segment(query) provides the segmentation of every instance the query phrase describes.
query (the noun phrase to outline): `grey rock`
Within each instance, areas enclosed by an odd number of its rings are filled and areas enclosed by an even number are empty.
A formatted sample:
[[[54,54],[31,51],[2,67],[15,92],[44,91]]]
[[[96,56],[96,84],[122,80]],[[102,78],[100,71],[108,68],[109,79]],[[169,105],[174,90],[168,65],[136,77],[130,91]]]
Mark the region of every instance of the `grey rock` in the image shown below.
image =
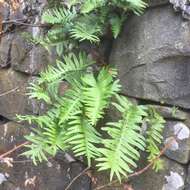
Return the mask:
[[[24,74],[15,71],[11,69],[4,69],[0,70],[0,115],[11,120],[15,120],[16,118],[15,119],[16,114],[26,114],[35,113],[37,108],[35,107],[36,105],[33,100],[33,104],[29,101],[27,96],[26,95],[28,84],[31,80],[32,78]]]
[[[49,161],[38,165],[39,166],[34,166],[31,161],[27,158],[19,156],[21,152],[22,153],[26,150],[22,149],[10,155],[16,162],[14,163],[12,168],[7,167],[5,164],[1,163],[0,180],[0,190],[19,190],[17,189],[25,190],[29,190],[33,189],[32,185],[25,186],[25,182],[28,178],[32,178],[36,176],[35,184],[35,188],[42,190],[62,190],[66,188],[66,187],[76,175],[77,175],[84,169],[84,165],[79,162],[74,162],[69,164],[57,158],[53,159],[49,159]],[[28,134],[29,130],[28,128],[13,122],[9,122],[3,125],[0,125],[1,130],[0,131],[0,152],[5,152],[15,146],[24,142],[24,135]],[[87,175],[83,175],[71,186],[70,190],[91,190],[91,180]]]
[[[185,190],[190,190],[190,166],[189,164],[188,168],[186,181],[186,185]]]
[[[164,162],[164,169],[156,173],[155,171],[151,170],[151,169],[139,176],[131,180],[132,187],[136,190],[182,190],[184,189],[186,174],[185,168],[181,165],[177,163],[166,158],[162,158]]]
[[[162,7],[155,7],[157,8],[147,10],[142,17],[133,16],[129,18],[121,35],[115,42],[113,48],[110,58],[110,63],[118,69],[120,81],[123,86],[123,93],[130,96],[169,104],[183,107],[184,108],[190,108],[190,80],[189,76],[190,72],[190,63],[189,65],[190,57],[190,27],[189,23],[184,21],[180,16],[175,14],[173,10],[170,6],[166,6]]]
[[[174,9],[177,11],[181,11],[182,12],[182,16],[186,19],[190,20],[190,4],[189,0],[169,0],[171,4],[172,3],[174,5]]]
[[[7,34],[9,35],[6,35],[1,38],[0,47],[0,66],[1,68],[9,66],[11,62],[11,58],[10,55],[12,43],[13,35],[11,34]]]
[[[166,4],[170,3],[169,2],[169,0],[148,0],[149,7],[150,6],[155,7],[153,6],[158,6]]]
[[[173,107],[170,107],[158,105],[146,105],[149,106],[155,109],[163,118],[168,119],[183,120],[187,120],[190,115],[189,113],[182,111],[177,108]]]
[[[169,158],[174,160],[180,163],[185,164],[189,162],[190,158],[190,130],[188,126],[181,122],[168,121],[165,126],[163,134],[164,138],[164,144],[168,143],[171,140],[172,136],[173,138],[176,134],[177,136],[176,140],[174,140],[173,139],[172,144],[165,153],[165,155]]]
[[[24,40],[22,36],[17,35],[13,41],[12,45],[11,56],[12,68],[18,71],[34,75],[38,74],[47,66],[50,61],[50,57],[47,51],[43,48],[39,46],[34,46]]]

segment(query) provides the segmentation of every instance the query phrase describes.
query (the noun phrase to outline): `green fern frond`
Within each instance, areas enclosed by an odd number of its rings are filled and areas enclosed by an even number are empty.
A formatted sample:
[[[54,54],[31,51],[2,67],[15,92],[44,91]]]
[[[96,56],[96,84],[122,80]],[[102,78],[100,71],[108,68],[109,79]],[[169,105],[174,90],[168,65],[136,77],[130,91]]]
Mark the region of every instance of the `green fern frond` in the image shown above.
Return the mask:
[[[111,28],[114,38],[117,38],[121,30],[123,22],[125,19],[125,17],[124,16],[120,17],[118,15],[114,14],[114,16],[113,14],[110,20]]]
[[[150,162],[152,162],[160,153],[159,146],[162,142],[163,137],[162,134],[164,126],[165,121],[164,120],[153,108],[149,108],[149,115],[147,119],[147,120],[149,126],[147,132],[147,147],[146,151],[149,153],[148,160]],[[153,169],[154,167],[157,171],[159,167],[160,169],[160,161],[159,159],[155,161],[154,164]]]
[[[95,125],[100,118],[102,118],[103,114],[104,114],[104,110],[109,104],[110,99],[112,96],[120,91],[120,84],[119,86],[117,79],[115,82],[114,79],[111,73],[112,71],[107,68],[103,68],[100,72],[97,78],[97,80],[93,75],[93,74],[86,74],[82,80],[84,84],[83,91],[83,102],[85,106],[85,113],[89,120],[92,125]]]
[[[42,16],[42,20],[47,23],[54,24],[68,24],[66,23],[70,22],[76,17],[77,13],[75,9],[66,9],[62,7],[63,8],[55,8],[48,10],[45,11]]]
[[[87,119],[80,115],[81,113],[82,112],[78,112],[75,116],[72,117],[70,123],[69,121],[70,128],[69,126],[67,135],[71,137],[67,140],[70,144],[71,144],[73,152],[74,152],[75,156],[84,156],[86,157],[88,162],[88,166],[91,166],[91,159],[99,156],[99,154],[98,150],[96,146],[101,140],[100,135],[93,126],[88,123]]]
[[[79,53],[79,55],[77,56],[73,54],[70,54],[66,56],[64,56],[64,62],[58,61],[56,67],[50,66],[43,72],[40,74],[41,80],[41,82],[46,82],[48,83],[57,80],[61,79],[59,80],[67,79],[72,76],[75,75],[79,75],[85,71],[90,65],[94,64],[94,61],[88,57],[85,53]]]
[[[86,24],[88,23],[83,23],[79,22],[77,23],[76,23],[74,27],[70,30],[71,37],[77,40],[79,40],[79,42],[81,42],[85,40],[87,40],[91,42],[98,43],[100,40],[98,36],[101,32],[101,28],[98,26],[94,25],[93,26],[91,22],[91,25]]]
[[[81,8],[81,13],[85,13],[85,14],[95,10],[96,8],[104,6],[106,4],[106,0],[85,0]]]
[[[44,151],[48,149],[48,144],[43,140],[45,139],[43,135],[39,130],[37,134],[38,135],[31,133],[30,135],[26,136],[25,135],[26,140],[27,140],[33,144],[25,145],[25,146],[27,149],[24,153],[20,154],[31,158],[34,164],[37,165],[38,160],[40,162],[41,162],[45,160],[48,161],[48,152]]]
[[[60,125],[61,125],[68,121],[70,118],[71,117],[77,113],[80,109],[82,107],[81,100],[84,97],[81,97],[81,90],[76,88],[72,89],[71,89],[66,92],[64,96],[65,97],[60,98],[57,103],[57,106],[59,106],[60,112],[59,119],[60,117],[59,124]]]
[[[131,9],[134,13],[138,15],[142,14],[144,10],[148,5],[147,3],[142,0],[125,0],[128,4],[129,2],[129,9]]]
[[[27,88],[31,91],[28,93],[27,94],[31,100],[32,99],[43,100],[47,103],[51,103],[51,100],[48,93],[46,93],[48,92],[44,90],[39,84],[31,83],[29,87]]]
[[[144,107],[134,105],[128,101],[125,97],[117,96],[118,103],[114,103],[114,105],[122,114],[122,119],[117,122],[108,123],[106,127],[101,130],[106,130],[110,137],[110,138],[102,141],[105,147],[100,150],[103,155],[103,157],[97,159],[99,170],[104,170],[111,169],[110,177],[111,181],[114,175],[114,173],[121,182],[121,175],[125,176],[129,173],[133,173],[133,168],[137,167],[136,162],[140,157],[139,150],[144,150],[146,145],[145,143],[145,139],[140,133],[141,128],[139,124],[142,124],[142,118],[147,115]]]

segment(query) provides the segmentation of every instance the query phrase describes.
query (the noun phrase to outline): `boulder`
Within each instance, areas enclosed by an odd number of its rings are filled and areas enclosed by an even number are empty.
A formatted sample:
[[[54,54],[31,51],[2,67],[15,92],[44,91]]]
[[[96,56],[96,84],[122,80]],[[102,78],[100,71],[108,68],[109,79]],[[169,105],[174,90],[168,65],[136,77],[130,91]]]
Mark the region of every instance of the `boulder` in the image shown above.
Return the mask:
[[[16,114],[24,114],[37,113],[38,111],[37,105],[35,101],[31,100],[29,101],[27,96],[26,95],[28,83],[32,80],[32,77],[30,77],[24,74],[15,71],[11,69],[4,69],[0,70],[0,115],[11,120],[15,120],[16,118],[15,119]]]
[[[190,158],[190,130],[188,126],[181,122],[173,121],[168,121],[165,126],[163,134],[164,138],[164,144],[165,144],[171,140],[171,138],[177,135],[176,140],[174,140],[172,144],[165,153],[165,154],[167,157],[176,161],[183,164],[187,164],[189,162]]]
[[[149,5],[150,6],[155,7],[153,6],[158,6],[166,4],[170,3],[169,2],[169,0],[149,0],[147,1]]]
[[[80,173],[84,169],[84,165],[80,162],[76,162],[68,163],[62,159],[52,158],[47,162],[42,163],[35,167],[30,159],[20,156],[20,153],[23,153],[24,149],[21,149],[16,152],[10,155],[14,160],[13,167],[9,167],[5,164],[1,162],[0,181],[0,190],[29,190],[33,189],[46,190],[61,190],[65,189],[72,179]],[[24,142],[25,142],[24,135],[28,134],[29,130],[25,127],[16,123],[12,122],[8,122],[0,126],[1,130],[0,131],[0,154],[5,152],[9,150],[15,146]],[[70,190],[91,190],[91,180],[87,175],[83,175],[71,186]],[[33,184],[27,183],[30,179],[35,179]]]
[[[164,6],[160,7],[157,7],[153,9],[148,9],[143,16],[139,17],[135,16],[131,16],[126,23],[123,31],[118,39],[114,43],[112,52],[110,58],[110,63],[118,69],[120,81],[123,87],[123,93],[133,97],[179,106],[185,108],[190,108],[190,76],[189,78],[190,70],[190,26],[188,22],[184,21],[180,15],[176,14],[171,6]]]
[[[177,163],[166,158],[162,158],[164,162],[164,169],[158,172],[156,172],[150,169],[141,175],[137,177],[134,177],[131,181],[132,186],[134,190],[183,190],[185,185],[186,172],[185,168],[181,165]]]
[[[7,34],[9,35],[6,35],[1,38],[0,45],[0,66],[1,68],[9,66],[11,62],[11,58],[10,55],[12,42],[13,36],[12,34]]]
[[[12,67],[15,70],[20,71],[25,73],[34,75],[39,74],[39,72],[43,70],[47,66],[50,61],[50,57],[47,51],[43,47],[39,46],[35,46],[27,42],[23,37],[18,34],[14,39],[12,43],[11,57]]]

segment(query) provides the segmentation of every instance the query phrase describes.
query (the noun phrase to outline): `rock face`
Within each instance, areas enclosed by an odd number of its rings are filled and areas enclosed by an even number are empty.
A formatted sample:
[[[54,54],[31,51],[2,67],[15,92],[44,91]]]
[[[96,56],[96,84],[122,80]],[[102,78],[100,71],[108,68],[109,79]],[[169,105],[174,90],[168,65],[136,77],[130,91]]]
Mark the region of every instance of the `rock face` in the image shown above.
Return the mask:
[[[150,6],[155,7],[153,6],[158,6],[166,4],[170,3],[169,2],[169,0],[148,0],[149,7]]]
[[[9,168],[4,164],[1,163],[0,180],[0,190],[30,190],[35,187],[36,190],[61,190],[65,189],[72,179],[77,175],[84,169],[84,165],[79,162],[68,163],[62,159],[50,159],[49,162],[42,164],[38,166],[34,166],[31,161],[24,157],[19,156],[19,151],[18,154],[13,153],[13,157],[15,162],[13,168]],[[29,129],[23,126],[13,122],[9,122],[4,124],[0,125],[1,130],[0,131],[0,153],[5,152],[13,147],[17,144],[21,144],[24,140],[23,136],[29,132]],[[80,187],[80,190],[91,190],[91,180],[87,175],[82,176],[71,186],[71,190],[78,190],[78,187]],[[35,182],[35,186],[31,185],[26,185],[26,180],[29,178],[35,178],[36,178]]]
[[[164,131],[164,142],[165,144],[173,137],[177,135],[177,137],[175,141],[174,139],[172,146],[171,145],[165,153],[166,156],[178,162],[183,164],[187,164],[189,162],[190,158],[190,130],[188,126],[181,122],[168,121],[165,126]]]
[[[152,170],[149,170],[145,173],[137,178],[135,178],[131,181],[132,187],[136,190],[182,190],[184,189],[186,174],[185,168],[179,164],[178,164],[175,162],[171,161],[166,158],[163,158],[164,164],[164,170],[160,171],[161,172],[156,173]]]
[[[15,72],[14,70],[10,69],[4,69],[0,70],[0,94],[2,94],[0,97],[0,115],[11,120],[15,120],[16,113],[17,114],[28,114],[33,112],[37,112],[35,101],[29,101],[26,95],[26,89],[28,85],[29,81],[31,81],[31,77],[28,76],[21,73]]]
[[[23,37],[22,38],[20,34],[16,35],[12,43],[11,59],[12,65],[12,66],[15,70],[30,74],[36,75],[46,67],[50,61],[50,59],[48,56],[48,51],[43,48],[39,46],[34,46],[24,40]]]
[[[184,21],[178,14],[175,14],[171,6],[165,6],[163,7],[158,7],[153,9],[149,9],[142,17],[133,16],[128,20],[122,33],[118,40],[114,44],[113,50],[110,59],[111,64],[115,66],[119,72],[119,77],[123,86],[123,93],[131,96],[155,101],[180,106],[184,108],[190,108],[190,80],[189,76],[190,70],[190,63],[189,65],[190,57],[190,27],[189,23]]]

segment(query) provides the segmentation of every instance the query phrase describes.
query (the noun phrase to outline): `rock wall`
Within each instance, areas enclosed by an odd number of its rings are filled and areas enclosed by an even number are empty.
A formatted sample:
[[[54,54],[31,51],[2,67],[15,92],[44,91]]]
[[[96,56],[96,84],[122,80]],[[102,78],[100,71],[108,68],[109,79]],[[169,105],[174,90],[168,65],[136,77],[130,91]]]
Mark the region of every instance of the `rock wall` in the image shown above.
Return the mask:
[[[142,17],[131,16],[127,21],[121,34],[118,39],[113,42],[113,47],[110,57],[110,64],[114,65],[119,71],[119,77],[123,87],[123,94],[131,98],[134,102],[153,106],[166,120],[166,126],[164,130],[164,143],[167,143],[171,136],[175,135],[179,128],[182,128],[177,140],[166,152],[163,158],[165,165],[164,170],[157,173],[150,170],[141,176],[133,179],[130,182],[135,190],[190,190],[190,167],[189,163],[190,159],[190,24],[188,20],[188,7],[187,1],[169,1],[173,4],[169,4],[168,0],[149,0],[150,7]],[[34,37],[44,31],[38,27],[23,26],[11,23],[4,26],[5,33],[1,36],[0,47],[0,127],[0,153],[5,152],[16,144],[23,142],[23,136],[29,132],[28,128],[16,123],[15,114],[39,114],[44,109],[44,105],[28,99],[25,94],[29,83],[46,67],[48,62],[54,62],[52,56],[49,56],[45,49],[28,43],[21,35],[22,32],[30,32]],[[18,152],[13,155],[16,161],[13,168],[7,168],[4,164],[0,170],[0,189],[2,190],[64,190],[73,177],[77,175],[84,167],[80,162],[75,162],[69,163],[64,159],[62,155],[52,159],[47,163],[37,167],[19,157]],[[28,23],[35,23],[39,21],[42,8],[45,6],[45,0],[34,0],[29,3],[24,2],[16,12],[12,12],[8,4],[0,9],[0,15],[4,21],[15,19],[19,19]],[[90,180],[86,175],[77,181],[71,188],[73,190],[87,190],[92,188]],[[31,186],[27,187],[24,186],[24,180],[35,176],[37,176],[37,185],[36,189]],[[103,174],[98,176],[99,185],[105,183],[107,177]],[[124,189],[116,186],[104,189],[115,190]],[[115,116],[110,113],[110,118]],[[143,160],[141,164],[143,167]]]
[[[132,16],[128,19],[120,36],[114,43],[110,58],[110,63],[118,69],[120,81],[123,87],[123,94],[135,99],[140,103],[153,106],[167,121],[164,131],[164,143],[167,143],[171,136],[176,134],[177,129],[182,128],[179,138],[166,152],[164,157],[165,167],[163,171],[156,173],[150,170],[146,173],[138,178],[132,179],[131,183],[135,190],[190,190],[189,180],[190,142],[190,54],[190,22],[184,14],[184,6],[188,6],[185,1],[170,1],[172,4],[167,1],[151,1],[151,6],[142,17]]]

